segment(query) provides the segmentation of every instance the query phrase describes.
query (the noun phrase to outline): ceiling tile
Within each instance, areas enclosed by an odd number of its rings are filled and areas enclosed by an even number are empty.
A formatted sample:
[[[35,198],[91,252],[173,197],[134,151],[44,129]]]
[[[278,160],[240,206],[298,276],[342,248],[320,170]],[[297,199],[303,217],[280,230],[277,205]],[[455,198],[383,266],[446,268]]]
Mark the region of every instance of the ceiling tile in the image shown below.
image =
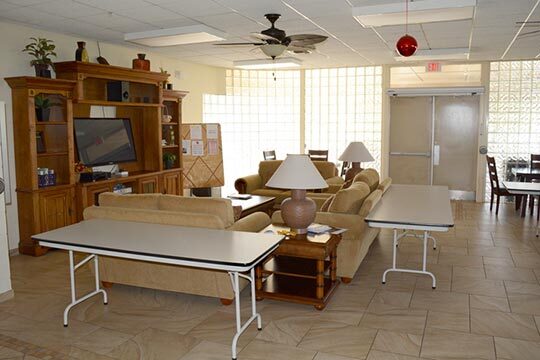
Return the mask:
[[[42,12],[55,15],[62,16],[68,18],[82,18],[86,16],[98,14],[104,12],[104,10],[89,6],[78,3],[71,0],[55,0],[53,1],[49,1],[38,5],[34,5],[29,8],[35,11],[40,13]]]
[[[186,18],[176,13],[169,10],[164,9],[155,5],[150,5],[142,7],[136,7],[129,9],[118,10],[117,13],[120,15],[124,16],[147,23],[152,22],[170,20],[176,19],[181,20],[186,20]]]

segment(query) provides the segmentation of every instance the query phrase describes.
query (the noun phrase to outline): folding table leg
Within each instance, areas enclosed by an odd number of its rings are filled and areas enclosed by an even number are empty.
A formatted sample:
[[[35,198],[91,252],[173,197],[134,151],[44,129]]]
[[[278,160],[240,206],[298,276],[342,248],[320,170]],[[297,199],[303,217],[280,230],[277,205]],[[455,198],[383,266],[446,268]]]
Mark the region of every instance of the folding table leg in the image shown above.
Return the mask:
[[[88,256],[80,262],[76,264],[74,262],[74,254],[71,249],[69,252],[70,276],[71,298],[71,303],[65,308],[63,316],[63,321],[64,327],[68,327],[68,319],[69,311],[76,305],[90,298],[91,297],[101,293],[103,296],[104,305],[108,305],[108,298],[107,294],[104,290],[100,288],[99,281],[99,271],[98,256],[94,254]],[[76,270],[88,262],[93,259],[94,260],[95,280],[95,290],[89,293],[78,299],[77,300],[76,293],[76,287],[75,274]]]
[[[258,330],[262,330],[262,322],[260,314],[257,313],[256,308],[255,285],[256,280],[254,267],[250,271],[250,276],[238,273],[239,272],[229,272],[229,274],[235,296],[236,327],[236,334],[234,335],[231,347],[233,360],[237,360],[237,343],[241,335],[254,320],[257,319],[257,326]],[[240,298],[239,277],[245,278],[250,282],[251,304],[252,313],[250,318],[242,325],[241,316]]]

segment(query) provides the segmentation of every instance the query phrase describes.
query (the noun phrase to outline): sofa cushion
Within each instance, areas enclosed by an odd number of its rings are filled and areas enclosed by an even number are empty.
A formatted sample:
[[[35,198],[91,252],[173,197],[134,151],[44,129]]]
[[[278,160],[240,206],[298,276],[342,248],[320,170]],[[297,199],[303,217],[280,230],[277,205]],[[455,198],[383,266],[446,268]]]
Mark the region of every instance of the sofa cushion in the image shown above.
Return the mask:
[[[336,195],[331,195],[333,196],[328,197],[325,202],[324,202],[319,210],[321,212],[328,212],[328,210],[332,201],[334,200],[335,196]]]
[[[281,165],[282,161],[283,160],[264,160],[266,161],[261,161],[259,164],[259,168],[258,173],[261,179],[262,186],[266,188],[266,184],[280,165]]]
[[[373,191],[364,201],[360,209],[358,215],[359,213],[360,217],[365,218],[373,208],[379,201],[380,200],[383,193],[382,190],[377,190]]]
[[[359,173],[354,177],[353,182],[357,182],[360,181],[365,183],[369,186],[370,190],[370,191],[374,191],[378,188],[379,182],[379,176],[378,172],[374,169],[369,168],[371,169],[366,169],[364,170]]]
[[[319,172],[324,179],[329,179],[335,177],[337,174],[337,169],[334,163],[326,161],[314,161],[312,162]],[[338,178],[330,180],[329,184],[336,183],[340,183],[340,179],[342,183],[342,178]]]
[[[341,190],[336,193],[332,202],[330,203],[328,211],[338,213],[357,214],[359,211],[366,197],[370,194],[370,190],[368,185],[362,182],[358,182],[352,184],[349,188]]]
[[[223,221],[225,228],[230,226],[235,222],[231,199],[215,198],[193,197],[186,197],[171,195],[162,195],[159,199],[159,209],[164,211],[189,212],[204,214],[209,214],[217,216]]]
[[[123,195],[117,194],[110,192],[106,192],[99,195],[99,202],[100,206],[112,207],[116,207],[138,209],[148,209],[159,210],[159,200],[162,195],[160,194],[129,194]]]

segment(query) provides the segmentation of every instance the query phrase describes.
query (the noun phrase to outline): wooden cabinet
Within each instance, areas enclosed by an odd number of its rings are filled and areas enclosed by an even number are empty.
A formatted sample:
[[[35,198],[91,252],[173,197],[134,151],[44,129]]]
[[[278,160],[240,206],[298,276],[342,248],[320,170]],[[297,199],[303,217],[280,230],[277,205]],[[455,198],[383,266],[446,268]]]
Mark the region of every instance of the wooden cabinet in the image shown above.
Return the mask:
[[[73,194],[72,189],[61,190],[55,190],[41,193],[39,197],[39,209],[41,228],[42,231],[48,231],[69,225],[74,223]]]
[[[130,69],[114,66],[70,61],[55,64],[56,79],[29,77],[14,77],[5,79],[12,91],[13,121],[20,239],[18,252],[37,256],[46,253],[47,249],[40,246],[30,238],[35,234],[70,224],[82,218],[83,208],[97,204],[99,193],[113,190],[115,185],[120,184],[132,188],[133,193],[156,193],[162,191],[169,194],[182,194],[182,158],[180,128],[182,121],[182,100],[188,93],[184,91],[163,90],[163,86],[169,75],[164,73]],[[117,117],[130,119],[137,157],[135,161],[119,164],[122,169],[130,173],[126,178],[111,179],[83,184],[78,182],[75,171],[75,164],[79,161],[74,142],[73,118],[90,118],[91,106],[114,106]],[[107,92],[108,83],[121,80],[129,85],[129,101],[110,101]],[[38,179],[38,168],[54,170],[56,181],[55,185],[45,184]],[[174,161],[167,164],[167,170],[162,156],[168,153],[175,156]],[[51,106],[38,107],[45,102]],[[172,116],[164,118],[164,114]]]
[[[138,193],[142,194],[155,193],[159,192],[159,178],[157,175],[154,176],[145,177],[138,180]]]
[[[171,172],[169,173],[164,173],[162,176],[162,190],[163,194],[174,195],[182,195],[183,191],[182,185],[181,181],[182,181],[182,172]]]

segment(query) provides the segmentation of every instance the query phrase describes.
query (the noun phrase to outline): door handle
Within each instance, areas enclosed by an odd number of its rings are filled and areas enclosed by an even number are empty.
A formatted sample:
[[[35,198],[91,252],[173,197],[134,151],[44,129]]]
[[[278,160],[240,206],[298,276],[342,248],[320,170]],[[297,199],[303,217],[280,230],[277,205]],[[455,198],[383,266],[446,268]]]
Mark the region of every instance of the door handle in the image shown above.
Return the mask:
[[[390,155],[393,156],[416,156],[427,157],[431,157],[431,152],[390,152]]]

